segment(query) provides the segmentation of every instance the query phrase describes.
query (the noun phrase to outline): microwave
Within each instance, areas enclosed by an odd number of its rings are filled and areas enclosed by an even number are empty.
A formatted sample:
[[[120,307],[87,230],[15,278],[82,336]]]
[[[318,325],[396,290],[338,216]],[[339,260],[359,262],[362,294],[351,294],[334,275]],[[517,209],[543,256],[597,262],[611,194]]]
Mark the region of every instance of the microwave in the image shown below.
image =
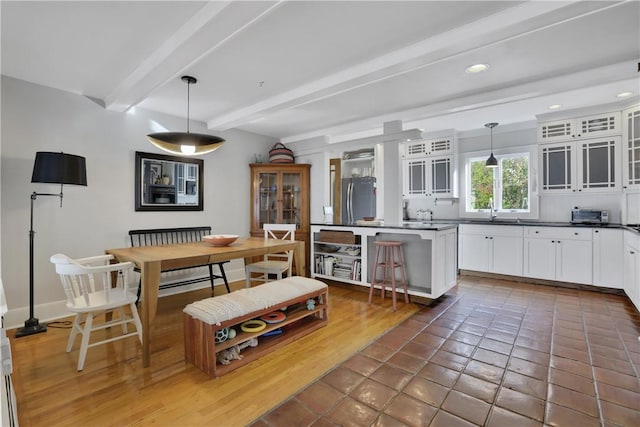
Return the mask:
[[[604,210],[582,209],[574,208],[571,212],[571,223],[576,224],[603,224],[608,223],[608,211]]]

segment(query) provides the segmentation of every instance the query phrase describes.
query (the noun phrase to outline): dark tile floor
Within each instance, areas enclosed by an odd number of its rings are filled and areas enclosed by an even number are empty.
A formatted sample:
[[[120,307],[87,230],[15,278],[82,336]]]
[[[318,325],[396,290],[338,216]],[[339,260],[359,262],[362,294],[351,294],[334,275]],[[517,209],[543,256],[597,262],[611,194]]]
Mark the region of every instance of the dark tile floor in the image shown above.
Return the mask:
[[[463,276],[451,293],[393,329],[301,391],[255,421],[253,426],[470,426],[640,426],[640,315],[625,296],[556,287]]]

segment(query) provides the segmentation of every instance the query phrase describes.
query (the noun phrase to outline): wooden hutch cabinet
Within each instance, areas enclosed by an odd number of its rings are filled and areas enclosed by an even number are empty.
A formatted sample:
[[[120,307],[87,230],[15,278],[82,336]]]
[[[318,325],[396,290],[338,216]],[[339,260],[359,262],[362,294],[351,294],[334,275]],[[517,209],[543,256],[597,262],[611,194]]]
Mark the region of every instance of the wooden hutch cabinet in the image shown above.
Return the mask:
[[[264,223],[285,224],[297,224],[295,239],[305,243],[305,254],[307,271],[296,274],[309,276],[310,232],[310,164],[293,164],[250,164],[251,172],[251,224],[250,231],[251,235],[260,237],[264,235],[263,227]]]

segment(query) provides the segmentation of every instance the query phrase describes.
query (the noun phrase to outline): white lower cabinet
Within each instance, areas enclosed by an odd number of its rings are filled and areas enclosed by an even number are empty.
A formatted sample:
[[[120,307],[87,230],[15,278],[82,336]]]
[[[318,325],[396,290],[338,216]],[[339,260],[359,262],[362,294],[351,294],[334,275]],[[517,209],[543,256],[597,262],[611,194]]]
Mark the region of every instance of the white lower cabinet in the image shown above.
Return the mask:
[[[593,285],[603,287],[619,289],[623,289],[623,257],[619,256],[623,248],[623,229],[617,229],[595,228],[592,230],[593,246]]]
[[[624,270],[624,288],[625,292],[639,311],[640,309],[640,235],[630,231],[624,231],[624,252],[623,256]]]
[[[592,232],[590,228],[557,227],[524,227],[524,276],[528,277],[585,284],[592,284],[593,280],[592,269]]]
[[[476,271],[518,276],[522,276],[523,272],[523,226],[517,226],[483,225],[463,224],[459,226],[459,268]]]

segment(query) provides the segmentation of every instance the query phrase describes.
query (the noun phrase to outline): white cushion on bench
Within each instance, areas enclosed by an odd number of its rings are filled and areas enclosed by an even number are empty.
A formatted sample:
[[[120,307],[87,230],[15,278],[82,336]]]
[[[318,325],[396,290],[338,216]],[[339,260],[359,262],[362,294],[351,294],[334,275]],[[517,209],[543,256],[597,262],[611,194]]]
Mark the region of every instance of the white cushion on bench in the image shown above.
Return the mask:
[[[186,306],[183,311],[192,317],[211,325],[221,325],[222,322],[243,316],[256,311],[263,310],[309,293],[325,289],[327,285],[320,281],[301,276],[293,276],[284,279],[266,283],[257,287],[241,289],[225,295],[209,298],[192,303]]]

